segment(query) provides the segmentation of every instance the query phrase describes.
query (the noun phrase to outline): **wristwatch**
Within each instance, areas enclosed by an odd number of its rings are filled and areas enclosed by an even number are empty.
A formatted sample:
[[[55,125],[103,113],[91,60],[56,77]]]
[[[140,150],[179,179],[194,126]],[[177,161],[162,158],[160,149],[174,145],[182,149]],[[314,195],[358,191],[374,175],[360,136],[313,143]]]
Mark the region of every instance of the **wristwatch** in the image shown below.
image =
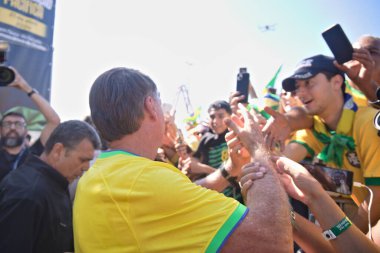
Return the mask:
[[[34,94],[39,94],[39,92],[35,89],[34,88],[29,92],[27,93],[28,97],[30,97]]]
[[[223,164],[221,168],[220,168],[222,176],[232,185],[236,187],[236,186],[238,187],[239,186],[237,182],[237,177],[232,177],[229,173],[225,168]]]

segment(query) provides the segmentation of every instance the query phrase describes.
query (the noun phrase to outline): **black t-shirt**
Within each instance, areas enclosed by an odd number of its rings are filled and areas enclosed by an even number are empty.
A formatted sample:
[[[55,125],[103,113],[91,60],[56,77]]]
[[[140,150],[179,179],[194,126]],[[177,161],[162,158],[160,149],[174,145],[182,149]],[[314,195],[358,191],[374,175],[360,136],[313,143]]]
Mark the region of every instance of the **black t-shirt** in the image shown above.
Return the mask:
[[[198,158],[202,164],[206,164],[214,168],[218,168],[222,163],[228,159],[228,149],[225,137],[227,130],[225,132],[219,135],[214,133],[208,132],[203,136],[200,142],[197,150],[194,155],[194,157]]]
[[[34,252],[38,253],[73,252],[73,247],[72,214],[71,203],[68,192],[68,182],[61,174],[37,157],[30,154],[23,165],[9,173],[0,184],[0,252]]]
[[[228,130],[219,135],[211,132],[206,133],[202,138],[199,145],[197,150],[194,155],[194,157],[198,158],[202,164],[206,164],[212,167],[217,169],[221,167],[222,163],[226,161],[229,157],[228,152],[228,147],[225,138],[226,133],[227,134]],[[240,187],[231,185],[226,188],[223,192],[225,196],[234,198],[243,204],[243,199],[241,194]],[[202,178],[207,175],[201,175]]]
[[[19,167],[24,163],[26,158],[30,153],[35,155],[37,156],[41,155],[44,149],[44,148],[39,138],[31,147],[27,147],[21,150],[19,154],[14,155],[10,154],[4,149],[0,146],[0,183],[4,177],[11,171]]]

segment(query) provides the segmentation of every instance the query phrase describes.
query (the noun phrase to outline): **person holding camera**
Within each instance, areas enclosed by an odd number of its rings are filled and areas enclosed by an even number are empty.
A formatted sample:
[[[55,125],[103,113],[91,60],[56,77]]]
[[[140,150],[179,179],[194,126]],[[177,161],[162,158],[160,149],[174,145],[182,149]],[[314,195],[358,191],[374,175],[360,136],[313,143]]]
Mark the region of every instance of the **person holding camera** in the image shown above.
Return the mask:
[[[28,132],[26,119],[21,113],[13,112],[6,113],[2,118],[0,122],[1,145],[0,150],[0,181],[11,171],[18,168],[25,160],[29,153],[32,153],[36,155],[40,155],[47,140],[51,133],[60,122],[60,118],[45,98],[39,94],[37,90],[31,87],[26,81],[18,72],[15,68],[11,68],[15,74],[15,80],[7,86],[21,90],[31,99],[47,121],[45,126],[41,133],[40,137],[30,148],[26,144],[26,139]]]

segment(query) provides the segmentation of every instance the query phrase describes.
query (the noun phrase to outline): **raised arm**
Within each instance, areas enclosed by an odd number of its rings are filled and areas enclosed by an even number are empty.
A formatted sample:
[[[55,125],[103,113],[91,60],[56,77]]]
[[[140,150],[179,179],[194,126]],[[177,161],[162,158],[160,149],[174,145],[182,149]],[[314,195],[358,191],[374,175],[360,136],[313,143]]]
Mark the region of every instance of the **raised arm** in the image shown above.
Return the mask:
[[[18,73],[16,69],[12,68],[16,75],[15,80],[8,86],[14,87],[28,94],[28,95],[35,104],[40,112],[42,113],[45,118],[47,122],[41,133],[40,139],[42,144],[45,145],[46,142],[51,133],[57,126],[60,122],[60,118],[53,108],[51,106],[48,101],[29,85],[25,79]]]

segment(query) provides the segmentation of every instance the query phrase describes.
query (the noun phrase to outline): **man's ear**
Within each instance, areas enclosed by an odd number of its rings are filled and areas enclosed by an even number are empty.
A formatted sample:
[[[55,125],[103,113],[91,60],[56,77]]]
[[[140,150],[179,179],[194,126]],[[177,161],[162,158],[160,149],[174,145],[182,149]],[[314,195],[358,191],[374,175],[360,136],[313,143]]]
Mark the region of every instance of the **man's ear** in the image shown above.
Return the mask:
[[[52,149],[49,154],[50,155],[51,155],[54,160],[58,161],[62,155],[65,151],[65,149],[63,145],[63,144],[58,142],[53,145]]]
[[[144,104],[144,108],[148,117],[152,119],[156,119],[157,117],[157,103],[153,97],[151,96],[147,96],[145,99]]]
[[[344,81],[342,76],[340,74],[336,74],[338,75],[333,76],[331,80],[333,84],[334,88],[334,89],[339,90],[340,90],[342,86]]]

